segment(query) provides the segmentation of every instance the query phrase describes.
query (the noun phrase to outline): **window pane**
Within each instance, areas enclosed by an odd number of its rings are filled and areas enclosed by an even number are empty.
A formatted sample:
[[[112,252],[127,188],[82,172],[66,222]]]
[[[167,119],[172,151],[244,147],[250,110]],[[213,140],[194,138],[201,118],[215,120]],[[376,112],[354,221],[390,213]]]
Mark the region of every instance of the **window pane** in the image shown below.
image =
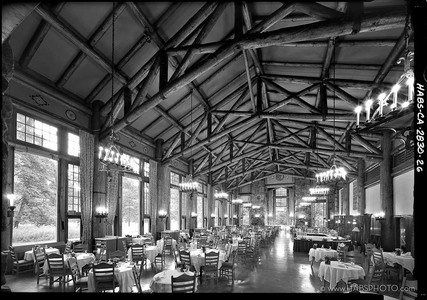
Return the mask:
[[[68,164],[68,213],[72,213],[81,212],[80,193],[80,167],[72,164]]]
[[[75,241],[80,240],[81,234],[81,221],[80,219],[72,218],[73,219],[68,219],[68,240],[72,240]]]
[[[55,127],[34,119],[21,114],[17,113],[16,129],[17,135],[17,139],[33,144],[40,145],[46,148],[56,151],[58,147],[57,138],[57,128]]]
[[[172,188],[170,190],[171,196],[170,194],[171,199],[170,204],[170,229],[173,230],[179,230],[180,220],[180,214],[179,209],[180,205],[179,196],[180,193],[178,189]]]
[[[122,235],[139,235],[140,233],[140,182],[138,179],[126,177],[122,177]]]
[[[277,189],[276,190],[276,197],[279,196],[287,196],[287,189],[285,188],[279,188]]]
[[[145,177],[149,177],[150,166],[149,162],[144,162],[144,175]]]
[[[68,154],[74,156],[78,157],[80,153],[80,145],[79,136],[71,133],[69,131],[68,136]]]
[[[145,214],[149,215],[151,210],[150,194],[149,191],[149,184],[148,182],[144,182],[144,214]]]
[[[14,164],[14,194],[16,195],[13,233],[12,242],[13,246],[28,244],[40,244],[57,241],[57,174],[58,167],[57,161],[37,155],[16,150]]]
[[[170,183],[174,185],[179,185],[180,181],[180,177],[179,174],[177,174],[173,172],[171,172],[170,177]]]

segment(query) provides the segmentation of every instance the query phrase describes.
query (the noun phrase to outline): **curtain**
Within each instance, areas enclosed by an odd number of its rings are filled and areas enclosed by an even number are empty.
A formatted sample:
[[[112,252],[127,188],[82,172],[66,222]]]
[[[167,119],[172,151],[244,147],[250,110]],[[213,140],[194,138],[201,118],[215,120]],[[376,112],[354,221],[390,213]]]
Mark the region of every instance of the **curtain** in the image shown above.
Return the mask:
[[[157,191],[157,170],[158,164],[155,160],[150,160],[149,163],[150,163],[149,176],[150,180],[149,189],[149,199],[151,208],[150,215],[152,219],[151,222],[151,226],[150,231],[153,235],[155,237],[156,230],[157,206],[157,200],[158,196]]]
[[[118,188],[119,172],[115,171],[110,171],[107,177],[107,181],[106,206],[108,210],[107,225],[106,235],[113,235],[113,226],[116,214],[118,199]]]
[[[80,129],[79,131],[80,143],[81,147],[80,158],[81,202],[81,221],[83,226],[82,237],[82,243],[87,244],[90,248],[92,245],[92,217],[93,191],[94,169],[94,155],[95,151],[94,146],[95,143],[93,135]]]

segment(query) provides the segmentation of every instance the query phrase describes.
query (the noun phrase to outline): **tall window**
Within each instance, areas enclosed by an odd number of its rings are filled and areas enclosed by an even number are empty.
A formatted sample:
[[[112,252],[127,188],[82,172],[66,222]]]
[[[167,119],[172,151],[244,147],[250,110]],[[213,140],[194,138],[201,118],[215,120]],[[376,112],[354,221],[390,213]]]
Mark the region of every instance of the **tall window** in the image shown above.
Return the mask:
[[[181,176],[178,174],[174,172],[170,172],[170,213],[169,211],[170,217],[170,229],[173,230],[179,230],[180,228],[180,211],[181,193],[178,186],[181,181]]]
[[[150,215],[151,209],[150,197],[149,190],[149,182],[144,182],[144,214],[149,215]]]
[[[215,200],[215,212],[214,210],[215,218],[214,225],[217,226],[218,226],[219,209],[219,203],[220,201]]]
[[[58,199],[57,195],[58,187],[58,161],[43,156],[15,150],[14,157],[14,179],[15,209],[12,242],[13,246],[28,244],[40,244],[57,241],[57,207]]]
[[[68,164],[68,198],[67,196],[68,204],[68,214],[72,213],[81,212],[80,193],[80,167],[76,165],[70,164]]]
[[[288,209],[287,205],[288,195],[288,190],[285,188],[279,188],[274,191],[275,207],[276,222],[279,224],[284,224],[282,225],[288,224],[289,220],[288,219]]]
[[[197,199],[197,228],[202,228],[203,226],[203,215],[204,217],[203,208],[203,198],[202,196],[198,196]]]
[[[149,162],[145,161],[143,162],[143,166],[144,174],[142,174],[146,177],[149,177],[150,167],[150,166]]]
[[[140,233],[140,182],[138,178],[122,176],[122,235],[139,235]]]

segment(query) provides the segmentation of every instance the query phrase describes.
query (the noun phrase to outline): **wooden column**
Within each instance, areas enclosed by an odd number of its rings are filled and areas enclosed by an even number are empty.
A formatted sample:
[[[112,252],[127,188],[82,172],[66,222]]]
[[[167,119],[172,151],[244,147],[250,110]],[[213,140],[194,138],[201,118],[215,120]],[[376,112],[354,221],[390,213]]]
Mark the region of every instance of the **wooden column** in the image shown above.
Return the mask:
[[[100,167],[99,164],[97,150],[95,154],[94,165],[94,173],[93,194],[93,198],[92,215],[94,216],[97,207],[101,205],[106,207],[106,198],[107,176],[106,172],[102,172],[98,171]],[[101,118],[100,110],[103,104],[103,102],[99,100],[95,100],[92,104],[93,117],[92,118],[92,131],[95,137],[95,149],[99,149],[98,148],[100,142],[99,138],[102,121]],[[93,217],[93,238],[104,237],[106,232],[106,223],[102,221],[100,223],[98,218]],[[89,226],[92,224],[83,224],[83,226]]]
[[[343,184],[342,195],[341,193],[342,201],[342,209],[343,209],[342,213],[345,215],[349,215],[349,182],[348,184],[347,182]]]
[[[295,215],[295,188],[290,188],[288,189],[289,197],[289,205],[288,203],[289,210],[288,208],[289,217],[291,221],[291,225],[295,225],[296,216]],[[275,213],[273,210],[273,219],[275,222],[276,218]]]
[[[381,142],[381,148],[383,152],[383,159],[380,166],[380,192],[381,208],[385,215],[385,220],[381,222],[381,243],[384,251],[393,251],[395,248],[395,236],[394,231],[393,208],[393,182],[391,174],[392,170],[392,158],[391,154],[392,146],[391,134],[390,131],[384,131],[383,136]]]
[[[358,168],[357,189],[358,208],[358,212],[361,214],[359,215],[364,215],[366,207],[366,202],[364,186],[364,180],[365,162],[363,158],[359,158],[358,161]]]
[[[334,208],[335,215],[337,215],[341,213],[340,211],[339,200],[339,189],[335,188],[334,189],[334,206],[335,210]]]

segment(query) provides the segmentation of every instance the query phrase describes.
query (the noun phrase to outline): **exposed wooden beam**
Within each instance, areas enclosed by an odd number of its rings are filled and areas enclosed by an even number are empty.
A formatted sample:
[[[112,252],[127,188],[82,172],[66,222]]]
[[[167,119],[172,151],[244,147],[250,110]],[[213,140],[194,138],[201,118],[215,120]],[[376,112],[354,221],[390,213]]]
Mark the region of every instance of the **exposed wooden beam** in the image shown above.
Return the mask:
[[[331,19],[335,19],[335,18],[339,19],[345,17],[345,14],[336,10],[327,7],[317,3],[313,2],[297,2],[296,5],[295,9],[298,11],[321,20]]]
[[[26,2],[20,3],[22,2],[15,3],[6,3],[2,4],[2,44],[24,20],[41,2],[32,2],[24,3]]]

